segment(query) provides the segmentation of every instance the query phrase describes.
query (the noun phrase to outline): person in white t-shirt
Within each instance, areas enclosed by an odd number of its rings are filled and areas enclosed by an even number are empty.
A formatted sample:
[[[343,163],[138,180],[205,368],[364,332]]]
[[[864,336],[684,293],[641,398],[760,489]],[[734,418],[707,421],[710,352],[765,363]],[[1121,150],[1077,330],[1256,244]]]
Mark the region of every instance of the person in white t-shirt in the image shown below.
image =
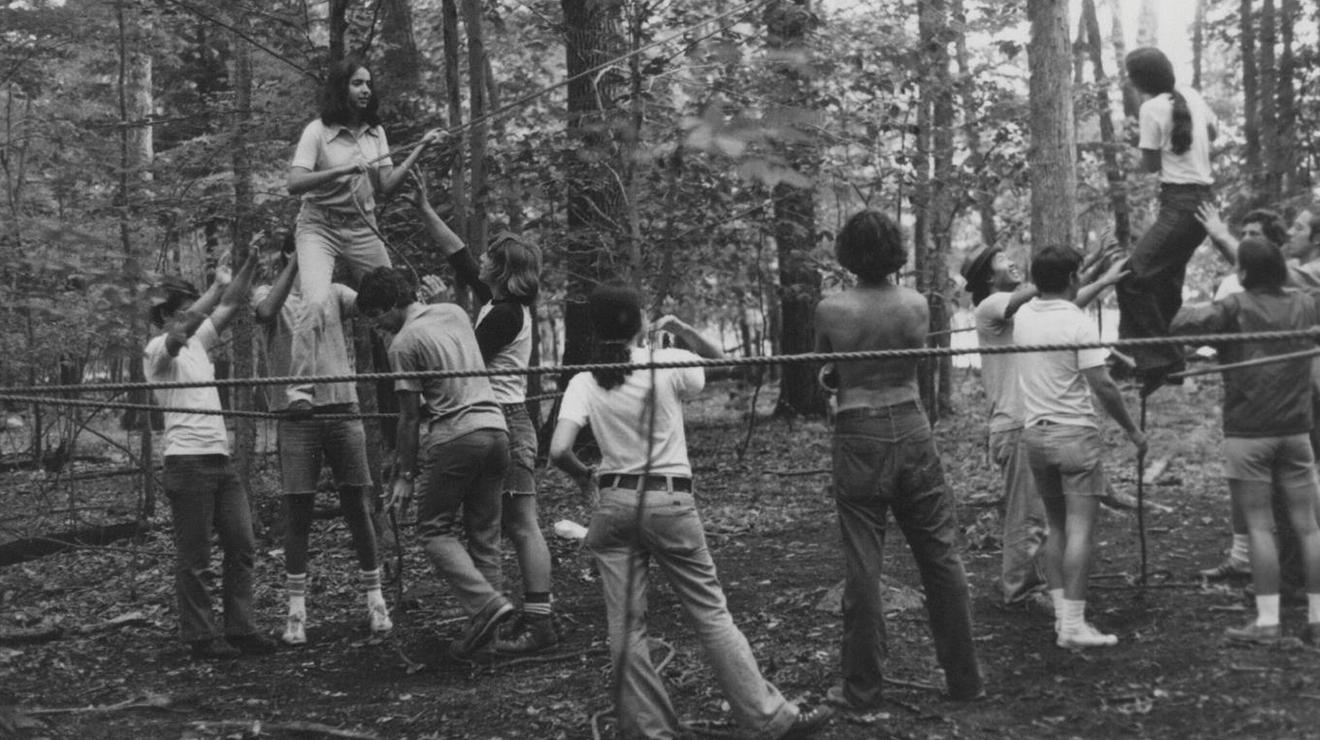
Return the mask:
[[[230,442],[222,415],[171,411],[165,413],[164,487],[170,506],[176,552],[175,587],[181,636],[197,659],[228,659],[243,654],[267,654],[276,649],[273,642],[258,632],[253,612],[253,576],[255,545],[247,488],[230,462]],[[200,298],[189,284],[177,278],[164,279],[160,299],[151,309],[151,321],[161,332],[146,345],[143,354],[145,377],[150,382],[215,381],[214,365],[208,355],[234,313],[245,301],[257,263],[255,249],[232,281],[227,267],[218,268],[213,285]],[[220,412],[219,393],[214,385],[163,389],[154,391],[158,405]],[[214,617],[205,573],[210,566],[211,530],[217,531],[224,554],[222,585],[224,617],[223,634]]]
[[[1119,336],[1125,338],[1168,337],[1170,323],[1182,304],[1182,290],[1187,262],[1207,235],[1196,215],[1199,204],[1211,200],[1213,180],[1210,145],[1216,134],[1216,119],[1196,89],[1177,85],[1171,63],[1161,50],[1144,46],[1127,55],[1125,63],[1129,79],[1143,99],[1139,115],[1139,142],[1144,170],[1160,175],[1159,211],[1155,222],[1133,247],[1130,265],[1131,275],[1116,287],[1120,311]],[[1144,395],[1155,391],[1184,365],[1181,348],[1176,345],[1131,348]]]
[[[1065,649],[1116,645],[1117,636],[1101,633],[1085,621],[1087,583],[1093,556],[1095,525],[1100,500],[1106,490],[1102,456],[1104,445],[1092,401],[1092,392],[1111,417],[1120,424],[1140,453],[1146,449],[1146,439],[1130,418],[1121,394],[1105,367],[1104,349],[1078,349],[1034,353],[1017,364],[1024,428],[1023,438],[1027,459],[1045,508],[1050,534],[1045,541],[1045,573],[1056,614],[1057,644]],[[1049,246],[1034,254],[1030,272],[1039,295],[1015,313],[1013,339],[1017,345],[1098,343],[1098,329],[1073,302],[1079,286],[1080,254],[1067,246]]]
[[[615,706],[622,736],[635,739],[673,738],[680,733],[680,722],[649,654],[646,619],[649,562],[654,559],[689,615],[735,719],[750,735],[770,739],[807,738],[822,728],[832,714],[826,706],[802,712],[762,677],[749,644],[730,616],[695,504],[693,481],[685,440],[682,403],[702,390],[706,378],[701,368],[643,370],[598,370],[573,376],[565,391],[550,448],[551,461],[570,474],[597,504],[584,545],[596,558],[604,588],[616,691]],[[599,286],[588,299],[597,348],[593,363],[636,363],[693,360],[699,355],[679,349],[648,349],[636,346],[646,333],[640,295],[631,287],[616,282]],[[656,322],[655,329],[676,334],[705,357],[722,357],[720,349],[678,318],[666,316]],[[590,425],[602,454],[598,477],[572,450],[579,432]]]

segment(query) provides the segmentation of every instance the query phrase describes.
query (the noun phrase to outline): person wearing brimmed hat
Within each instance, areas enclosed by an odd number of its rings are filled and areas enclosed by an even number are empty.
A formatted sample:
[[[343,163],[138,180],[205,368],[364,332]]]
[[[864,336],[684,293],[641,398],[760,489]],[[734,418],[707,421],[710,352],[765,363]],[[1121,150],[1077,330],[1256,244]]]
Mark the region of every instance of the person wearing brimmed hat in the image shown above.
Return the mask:
[[[275,643],[258,633],[253,611],[253,576],[255,544],[247,489],[230,462],[230,444],[222,415],[173,411],[165,413],[164,489],[170,505],[176,552],[175,585],[181,636],[197,659],[226,659],[245,654],[269,654]],[[200,382],[215,381],[215,371],[207,351],[219,344],[221,334],[249,291],[257,261],[255,250],[232,280],[228,268],[219,268],[212,286],[200,297],[191,285],[176,277],[161,280],[149,314],[154,325],[162,331],[145,346],[143,357],[146,380],[155,383],[178,381]],[[156,389],[157,403],[166,407],[221,411],[217,387],[213,386]],[[204,575],[210,564],[210,533],[217,529],[224,554],[223,579],[224,634],[216,624]]]

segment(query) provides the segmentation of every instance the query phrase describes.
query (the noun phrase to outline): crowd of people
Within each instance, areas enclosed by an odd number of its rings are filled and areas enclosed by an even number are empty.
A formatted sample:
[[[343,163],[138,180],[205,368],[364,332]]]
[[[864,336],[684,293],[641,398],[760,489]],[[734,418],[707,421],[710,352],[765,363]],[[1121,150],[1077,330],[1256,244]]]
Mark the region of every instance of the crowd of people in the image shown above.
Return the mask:
[[[424,179],[414,173],[416,214],[432,241],[481,306],[475,322],[456,304],[422,302],[410,277],[392,267],[374,221],[374,197],[402,185],[422,149],[442,136],[430,131],[399,166],[392,166],[367,68],[348,59],[327,80],[321,116],[304,130],[288,176],[288,190],[304,199],[295,232],[255,292],[256,254],[234,272],[222,267],[204,294],[177,278],[164,280],[150,318],[160,331],[143,352],[148,381],[209,381],[216,377],[208,353],[238,310],[254,310],[272,375],[310,379],[269,393],[278,426],[288,609],[280,642],[295,647],[308,641],[308,540],[321,468],[329,462],[357,561],[368,629],[377,635],[391,632],[368,496],[372,478],[354,383],[309,380],[352,374],[343,322],[364,319],[386,338],[391,371],[506,370],[506,375],[397,379],[398,413],[385,507],[400,513],[416,498],[417,540],[469,620],[448,651],[463,659],[483,649],[516,656],[556,646],[551,560],[538,518],[535,432],[527,412],[526,385],[542,259],[536,246],[517,234],[498,233],[477,257],[432,209]],[[574,376],[564,391],[549,448],[550,461],[575,480],[594,508],[584,547],[594,555],[603,586],[618,721],[625,738],[670,738],[680,731],[677,715],[647,649],[647,593],[651,561],[674,587],[737,722],[754,737],[801,739],[820,731],[835,710],[866,711],[881,707],[886,639],[881,584],[886,519],[892,514],[915,558],[947,697],[972,702],[987,694],[974,640],[971,599],[960,554],[954,501],[918,390],[915,358],[841,362],[824,378],[837,397],[832,458],[844,567],[840,679],[817,708],[794,705],[762,676],[752,649],[730,614],[703,531],[684,430],[682,403],[705,386],[702,369],[598,370]],[[1168,61],[1155,49],[1138,49],[1128,57],[1129,77],[1142,93],[1140,149],[1149,168],[1161,174],[1159,217],[1127,259],[1088,265],[1070,244],[1034,248],[1029,280],[998,246],[972,250],[963,266],[981,345],[1095,343],[1100,336],[1081,308],[1116,286],[1123,337],[1304,328],[1320,322],[1312,295],[1291,288],[1320,288],[1311,211],[1303,211],[1287,236],[1273,213],[1253,214],[1248,238],[1234,240],[1210,203],[1209,150],[1214,120],[1194,90],[1175,85]],[[1086,603],[1107,454],[1096,402],[1142,454],[1147,446],[1099,349],[984,355],[981,375],[990,401],[989,452],[1002,477],[1005,503],[1001,595],[1005,604],[1026,604],[1053,617],[1057,646],[1073,649],[1112,646],[1119,640],[1086,621]],[[1225,372],[1224,431],[1234,537],[1227,561],[1203,573],[1209,579],[1253,575],[1256,621],[1226,633],[1230,639],[1259,643],[1279,639],[1280,548],[1286,584],[1303,589],[1309,605],[1307,635],[1320,641],[1320,559],[1310,359]],[[253,620],[254,541],[247,490],[230,463],[227,432],[221,415],[170,411],[165,415],[165,485],[174,525],[179,634],[199,660],[269,653],[278,647]],[[856,282],[821,301],[815,313],[818,352],[924,348],[929,330],[928,300],[898,279],[908,258],[899,224],[880,211],[865,210],[851,216],[836,238],[836,257]],[[722,356],[720,348],[673,315],[648,323],[643,298],[630,285],[606,282],[590,294],[594,363],[649,363]],[[1237,280],[1209,305],[1181,306],[1186,261],[1206,235],[1237,268]],[[1171,344],[1135,353],[1143,394],[1176,380],[1182,350]],[[158,402],[173,409],[221,410],[215,386],[157,390]],[[216,620],[205,583],[213,527],[224,551],[222,620]],[[522,577],[521,605],[506,596],[500,565],[503,536],[512,541]],[[1305,341],[1223,345],[1225,362],[1294,351]],[[590,428],[601,454],[594,467],[579,457],[577,439]],[[358,289],[330,281],[336,259],[351,267]],[[688,349],[656,348],[647,339],[659,330],[677,336]],[[1275,548],[1275,508],[1287,518],[1289,544]]]

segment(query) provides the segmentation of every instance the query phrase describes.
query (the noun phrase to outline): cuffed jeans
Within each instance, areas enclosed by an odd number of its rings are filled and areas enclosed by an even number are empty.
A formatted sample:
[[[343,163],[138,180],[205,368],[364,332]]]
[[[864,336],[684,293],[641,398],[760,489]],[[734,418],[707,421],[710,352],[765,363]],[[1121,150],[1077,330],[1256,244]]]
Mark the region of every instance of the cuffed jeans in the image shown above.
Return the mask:
[[[223,551],[222,599],[224,614],[224,635],[253,635],[257,630],[253,614],[253,571],[255,559],[255,541],[246,489],[224,454],[209,455],[171,455],[164,458],[163,483],[171,509],[176,556],[175,583],[181,639],[188,643],[221,636],[212,613],[211,600],[203,576],[210,565],[211,528],[217,529]]]
[[[1187,263],[1206,236],[1206,231],[1196,217],[1197,207],[1212,197],[1210,186],[1190,184],[1163,184],[1160,189],[1158,217],[1133,248],[1128,267],[1130,275],[1117,285],[1116,294],[1120,310],[1119,336],[1124,339],[1168,336],[1171,321],[1182,305],[1182,293]],[[1151,347],[1134,347],[1130,349],[1139,371],[1180,366],[1183,360],[1180,348],[1174,344]]]
[[[479,429],[451,440],[431,445],[426,449],[426,474],[420,478],[426,482],[418,508],[418,535],[424,550],[437,571],[450,587],[463,610],[472,617],[495,599],[501,598],[501,504],[504,477],[509,463],[508,434],[503,429]],[[465,531],[468,543],[465,549],[460,538]]]
[[[1022,600],[1025,596],[1045,583],[1038,560],[1046,536],[1047,526],[1043,505],[1036,489],[1033,475],[1027,463],[1021,441],[1022,431],[1020,427],[1015,429],[991,432],[988,445],[990,455],[1003,476],[1005,508],[1002,543],[1001,587],[1004,604],[1009,604]]]
[[[674,738],[679,732],[679,720],[650,657],[647,639],[647,595],[649,562],[654,559],[686,610],[737,723],[754,737],[771,740],[784,734],[796,719],[798,709],[783,698],[778,689],[763,678],[746,638],[734,624],[707,545],[692,493],[661,491],[639,491],[614,488],[601,489],[601,502],[592,519],[584,545],[597,559],[606,603],[610,647],[619,693],[615,699],[621,734],[629,740]]]
[[[925,602],[938,660],[944,671],[947,688],[954,697],[971,697],[984,688],[973,641],[968,585],[956,544],[958,531],[951,492],[946,484],[927,418],[918,403],[914,401],[887,407],[845,409],[837,414],[833,450],[834,488],[841,529],[845,564],[841,658],[844,696],[855,705],[873,706],[881,702],[886,635],[881,590],[886,514],[891,510],[915,558],[925,594]]]
[[[340,310],[333,303],[330,287],[336,258],[343,258],[357,280],[376,267],[390,267],[391,263],[384,245],[371,227],[374,223],[374,214],[365,214],[370,223],[359,213],[331,211],[305,202],[297,217],[295,236],[301,296],[292,337],[290,375],[302,377],[311,376],[317,373],[316,357],[324,343],[323,338],[327,329],[327,312]],[[313,400],[312,384],[295,384],[288,387],[288,400]]]

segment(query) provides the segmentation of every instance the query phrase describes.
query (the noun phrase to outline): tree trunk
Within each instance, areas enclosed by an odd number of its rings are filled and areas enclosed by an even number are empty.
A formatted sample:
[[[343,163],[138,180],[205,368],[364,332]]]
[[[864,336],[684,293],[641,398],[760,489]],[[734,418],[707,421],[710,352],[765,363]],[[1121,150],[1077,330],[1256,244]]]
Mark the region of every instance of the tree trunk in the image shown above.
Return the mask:
[[[1252,202],[1260,203],[1262,161],[1260,123],[1260,86],[1252,0],[1240,0],[1239,27],[1242,66],[1244,159],[1247,177],[1252,184]]]
[[[406,99],[421,89],[424,62],[418,50],[414,33],[413,16],[409,0],[379,0],[381,7],[381,64],[383,75],[379,85],[382,99],[392,101]]]
[[[471,119],[468,138],[470,155],[471,209],[467,224],[467,244],[474,257],[479,257],[486,249],[488,225],[487,169],[488,165],[487,153],[490,127],[487,118],[487,86],[485,77],[488,67],[480,0],[462,0],[461,9],[467,33],[469,106]]]
[[[1031,194],[1031,237],[1035,252],[1046,245],[1078,245],[1076,210],[1077,178],[1075,164],[1075,142],[1068,28],[1068,3],[1064,0],[1027,0],[1032,35],[1028,47],[1030,74],[1030,99],[1032,144],[1029,155]]]
[[[976,86],[970,63],[965,32],[958,32],[956,39],[956,53],[959,75],[962,80],[962,95],[964,134],[969,151],[969,162],[977,171],[972,195],[980,217],[980,231],[981,243],[988,246],[997,245],[997,233],[995,199],[998,184],[983,160],[980,138],[980,121],[973,113],[977,108],[975,97]],[[952,0],[952,14],[957,28],[966,29],[966,14],[963,0]]]
[[[1114,48],[1119,84],[1123,97],[1123,110],[1125,119],[1137,119],[1139,112],[1139,105],[1136,90],[1127,82],[1125,62],[1126,54],[1125,32],[1122,20],[1122,11],[1120,0],[1107,0],[1107,4],[1111,17],[1111,41]]]
[[[445,88],[450,130],[456,130],[463,125],[463,106],[460,63],[460,53],[461,43],[459,39],[457,0],[442,0],[442,29]],[[450,196],[453,206],[453,216],[450,224],[456,233],[466,235],[468,206],[466,178],[466,159],[463,145],[455,145],[455,157],[450,174]],[[462,286],[455,285],[456,291]]]
[[[820,298],[822,278],[808,257],[817,239],[814,190],[781,181],[772,188],[774,223],[773,229],[779,266],[780,352],[790,354],[811,352],[814,347],[814,309]],[[806,0],[772,0],[765,10],[768,47],[785,61],[774,62],[780,83],[777,105],[789,111],[810,109],[811,80],[791,61],[807,54],[810,31],[817,22]],[[817,366],[798,363],[781,366],[780,394],[773,414],[778,417],[802,415],[819,416],[826,412],[825,397],[816,380]],[[810,177],[818,170],[818,153],[802,143],[781,144],[786,159],[796,171]]]
[[[1258,195],[1265,204],[1278,204],[1282,192],[1280,172],[1276,167],[1280,159],[1280,149],[1283,144],[1278,127],[1276,102],[1277,86],[1276,80],[1277,76],[1275,47],[1276,41],[1276,21],[1274,0],[1263,0],[1259,16],[1259,116],[1262,169]]]
[[[1109,80],[1104,71],[1103,60],[1103,49],[1094,0],[1083,0],[1082,7],[1083,20],[1087,27],[1088,46],[1096,87],[1096,108],[1098,112],[1102,156],[1104,162],[1110,202],[1114,218],[1114,235],[1123,249],[1127,249],[1131,242],[1131,229],[1130,208],[1127,200],[1126,175],[1117,152],[1124,143],[1117,141],[1109,95]]]
[[[233,241],[231,255],[233,269],[237,271],[248,257],[253,235],[254,208],[253,177],[250,144],[252,125],[252,45],[235,31],[231,41],[233,45],[233,87],[235,112],[232,121],[233,136],[232,149],[234,204],[232,227]],[[253,377],[255,373],[252,313],[246,310],[235,311],[231,322],[233,362],[232,377]],[[256,446],[255,423],[252,418],[240,417],[235,420],[235,463],[240,480],[252,482]],[[244,411],[254,409],[252,386],[240,385],[232,388],[233,408]],[[244,18],[238,16],[234,22],[239,28],[247,25]]]
[[[332,65],[344,59],[347,53],[346,38],[348,28],[347,17],[347,10],[351,0],[329,0],[328,21],[330,35],[329,48],[329,59]]]
[[[1300,19],[1300,9],[1298,0],[1281,0],[1279,25],[1282,43],[1277,80],[1277,117],[1278,140],[1282,144],[1278,147],[1275,168],[1281,181],[1281,193],[1286,196],[1303,191],[1300,168],[1299,143],[1297,139],[1297,105],[1295,87],[1294,26]]]

